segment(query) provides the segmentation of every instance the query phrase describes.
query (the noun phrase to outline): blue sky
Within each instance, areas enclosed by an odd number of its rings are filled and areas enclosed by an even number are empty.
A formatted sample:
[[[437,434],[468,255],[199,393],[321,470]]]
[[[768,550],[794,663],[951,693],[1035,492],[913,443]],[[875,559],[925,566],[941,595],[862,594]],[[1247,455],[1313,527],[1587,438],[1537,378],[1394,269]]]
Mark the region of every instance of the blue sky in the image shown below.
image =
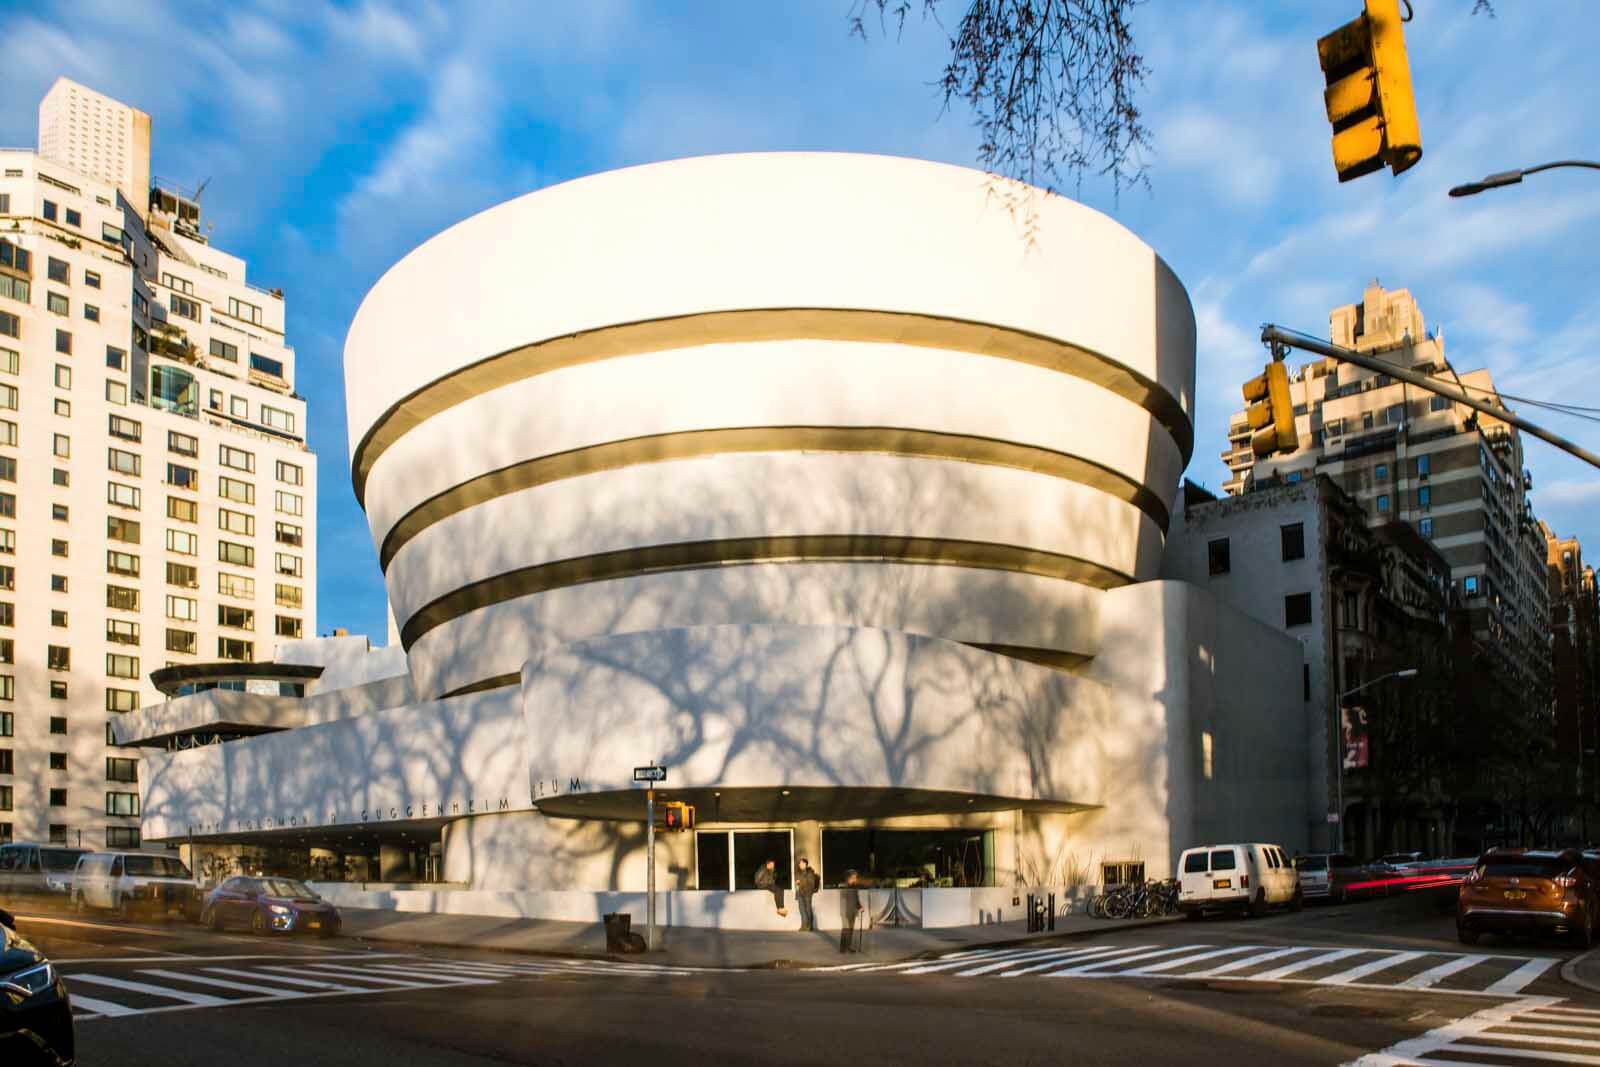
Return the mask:
[[[383,639],[385,602],[372,544],[349,485],[341,364],[343,337],[359,300],[387,266],[435,232],[472,213],[528,190],[612,167],[709,152],[790,149],[866,150],[971,164],[977,143],[965,112],[944,114],[931,87],[947,50],[944,29],[913,17],[899,41],[848,37],[849,0],[737,0],[680,4],[601,0],[556,4],[477,0],[473,4],[269,1],[220,5],[92,0],[57,4],[0,0],[8,47],[6,107],[0,109],[0,144],[33,145],[38,97],[63,73],[153,114],[155,173],[189,187],[209,177],[204,206],[217,245],[248,259],[255,282],[284,288],[321,474],[319,629],[342,626]],[[1241,383],[1263,360],[1256,329],[1266,319],[1325,336],[1329,308],[1358,299],[1369,278],[1412,290],[1458,369],[1488,366],[1507,392],[1600,407],[1591,354],[1600,342],[1600,173],[1561,170],[1471,200],[1448,200],[1447,187],[1482,174],[1557,158],[1600,158],[1600,67],[1591,61],[1600,15],[1592,0],[1497,0],[1498,18],[1470,15],[1473,0],[1417,0],[1407,35],[1426,156],[1411,172],[1339,185],[1332,174],[1314,40],[1359,12],[1359,0],[1234,3],[1151,0],[1135,25],[1152,72],[1142,99],[1154,139],[1150,191],[1114,192],[1092,178],[1074,195],[1116,217],[1160,251],[1188,286],[1199,324],[1196,481],[1219,485],[1224,428]],[[1533,441],[1528,447],[1538,513],[1561,532],[1581,535],[1600,560],[1600,473]],[[1596,424],[1552,416],[1550,426],[1600,451]]]

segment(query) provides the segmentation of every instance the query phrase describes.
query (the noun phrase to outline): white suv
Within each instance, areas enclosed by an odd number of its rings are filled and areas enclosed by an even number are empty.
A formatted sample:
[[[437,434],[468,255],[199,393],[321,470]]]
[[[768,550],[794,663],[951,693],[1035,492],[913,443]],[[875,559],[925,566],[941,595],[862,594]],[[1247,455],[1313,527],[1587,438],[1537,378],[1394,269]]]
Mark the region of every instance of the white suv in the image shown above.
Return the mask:
[[[1270,906],[1285,905],[1297,910],[1303,902],[1296,869],[1278,845],[1254,843],[1198,846],[1184,851],[1179,860],[1179,910],[1189,919],[1198,919],[1208,910],[1241,909],[1252,915],[1262,915]]]
[[[199,914],[200,893],[192,874],[178,858],[151,852],[101,852],[85,855],[79,861],[73,885],[73,904],[76,909],[94,908],[110,910],[120,917],[127,917],[138,911],[160,915],[175,910],[191,919]]]

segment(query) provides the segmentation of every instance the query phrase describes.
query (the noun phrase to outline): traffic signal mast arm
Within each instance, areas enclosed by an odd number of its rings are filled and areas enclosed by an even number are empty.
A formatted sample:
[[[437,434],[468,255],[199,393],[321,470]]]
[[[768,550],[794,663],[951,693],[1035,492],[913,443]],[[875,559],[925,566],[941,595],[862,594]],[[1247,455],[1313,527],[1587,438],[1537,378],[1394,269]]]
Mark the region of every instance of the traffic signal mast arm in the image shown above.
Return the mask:
[[[1473,397],[1460,388],[1370,355],[1343,348],[1285,331],[1272,324],[1263,326],[1261,341],[1271,346],[1282,345],[1363,367],[1445,397],[1472,409],[1514,426],[1600,469],[1600,456],[1560,436],[1542,428],[1504,408]]]

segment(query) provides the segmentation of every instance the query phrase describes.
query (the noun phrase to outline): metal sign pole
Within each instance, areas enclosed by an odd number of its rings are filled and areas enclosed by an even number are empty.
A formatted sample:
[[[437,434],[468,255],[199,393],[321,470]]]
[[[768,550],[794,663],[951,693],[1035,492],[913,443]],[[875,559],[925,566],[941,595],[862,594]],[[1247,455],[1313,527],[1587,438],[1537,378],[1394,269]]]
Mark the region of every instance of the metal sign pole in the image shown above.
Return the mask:
[[[647,946],[649,951],[656,951],[658,947],[656,932],[656,896],[654,798],[653,786],[647,789]]]

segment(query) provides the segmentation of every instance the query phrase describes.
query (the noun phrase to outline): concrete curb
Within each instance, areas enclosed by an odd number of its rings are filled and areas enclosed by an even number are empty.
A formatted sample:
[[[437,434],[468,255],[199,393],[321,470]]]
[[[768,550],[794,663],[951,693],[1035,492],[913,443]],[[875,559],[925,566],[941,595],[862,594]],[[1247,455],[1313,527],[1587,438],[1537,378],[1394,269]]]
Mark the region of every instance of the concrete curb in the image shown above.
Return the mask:
[[[668,952],[634,955],[611,954],[580,949],[539,948],[496,945],[484,945],[456,940],[417,938],[384,938],[352,933],[348,938],[372,947],[383,945],[408,945],[426,947],[462,948],[548,958],[615,960],[716,971],[791,970],[828,970],[838,966],[833,962],[812,962],[779,958],[742,964],[700,963],[674,960]],[[1178,921],[1182,916],[1165,916],[1156,918],[1102,922],[1095,926],[1052,934],[1007,938],[998,940],[953,943],[902,956],[878,958],[866,962],[887,965],[939,958],[951,952],[985,950],[1027,946],[1041,946],[1096,937],[1102,934]]]
[[[1586,953],[1566,961],[1561,968],[1560,975],[1562,979],[1572,985],[1590,992],[1600,994],[1600,984],[1580,977],[1578,973],[1579,967],[1587,961],[1593,960],[1597,968],[1600,968],[1600,946]]]

